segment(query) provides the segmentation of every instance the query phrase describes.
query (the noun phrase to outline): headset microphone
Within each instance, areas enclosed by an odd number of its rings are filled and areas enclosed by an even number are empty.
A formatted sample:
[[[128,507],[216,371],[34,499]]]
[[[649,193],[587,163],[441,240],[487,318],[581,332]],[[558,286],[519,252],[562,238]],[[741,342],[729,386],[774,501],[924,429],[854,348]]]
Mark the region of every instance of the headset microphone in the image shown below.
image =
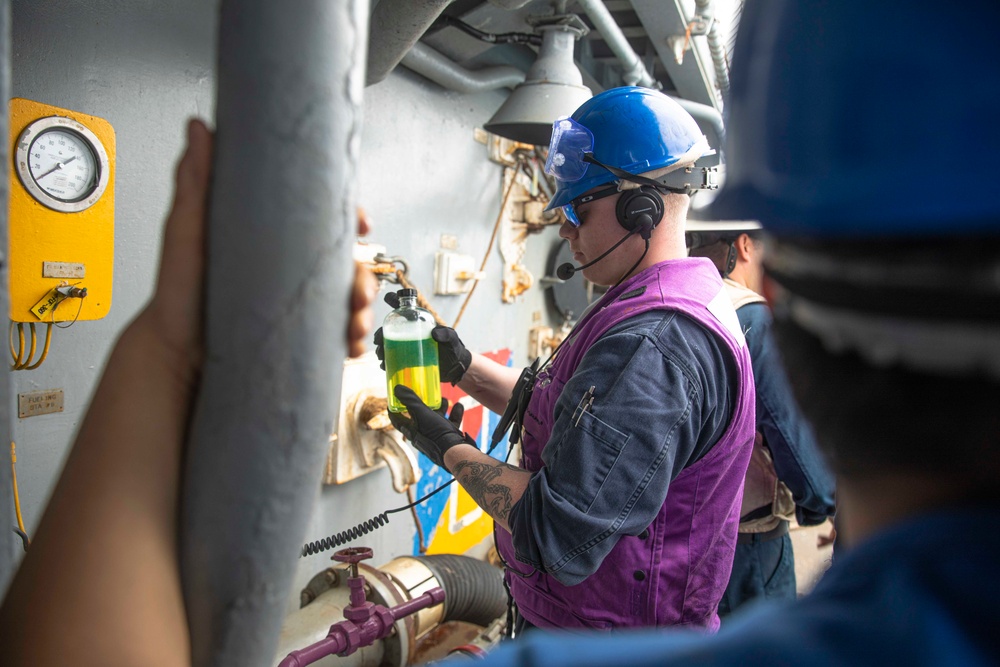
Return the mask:
[[[559,266],[556,271],[556,276],[561,280],[569,280],[575,273],[591,266],[602,260],[634,234],[642,230],[642,228],[637,228],[628,232],[625,236],[597,258],[587,263],[580,266],[575,266],[571,263],[567,262]]]

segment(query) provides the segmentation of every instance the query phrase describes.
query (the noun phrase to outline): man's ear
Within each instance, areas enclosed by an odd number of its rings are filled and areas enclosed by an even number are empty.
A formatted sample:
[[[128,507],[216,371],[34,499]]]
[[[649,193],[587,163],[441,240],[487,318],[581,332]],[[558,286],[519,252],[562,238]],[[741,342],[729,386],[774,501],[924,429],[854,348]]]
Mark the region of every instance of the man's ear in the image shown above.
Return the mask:
[[[754,242],[750,235],[742,232],[737,238],[735,244],[739,260],[742,262],[750,262],[754,248]]]

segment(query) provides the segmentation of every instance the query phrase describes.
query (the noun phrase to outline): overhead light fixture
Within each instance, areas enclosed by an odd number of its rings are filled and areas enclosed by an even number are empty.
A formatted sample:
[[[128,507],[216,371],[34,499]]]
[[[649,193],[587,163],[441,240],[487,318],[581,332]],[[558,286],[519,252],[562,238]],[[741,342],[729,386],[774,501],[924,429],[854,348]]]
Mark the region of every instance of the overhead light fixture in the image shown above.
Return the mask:
[[[560,117],[572,114],[581,104],[592,96],[592,91],[582,83],[582,76],[573,59],[576,40],[588,33],[589,29],[577,15],[554,15],[527,19],[543,36],[537,59],[530,68],[523,83],[519,84],[484,127],[487,131],[516,141],[538,145],[548,145],[553,121]]]

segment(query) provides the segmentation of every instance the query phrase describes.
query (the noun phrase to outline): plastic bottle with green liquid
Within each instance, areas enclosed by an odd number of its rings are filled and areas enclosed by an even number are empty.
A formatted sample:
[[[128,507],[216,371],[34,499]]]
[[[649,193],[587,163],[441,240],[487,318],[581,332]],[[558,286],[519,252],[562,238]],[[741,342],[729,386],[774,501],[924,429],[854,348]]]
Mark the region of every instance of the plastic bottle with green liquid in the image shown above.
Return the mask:
[[[433,410],[441,406],[441,398],[438,343],[430,336],[435,324],[432,314],[416,305],[417,292],[413,289],[402,289],[397,291],[400,306],[389,313],[383,323],[384,356],[387,381],[389,411],[403,413],[407,408],[394,397],[394,388],[398,385],[404,385],[410,388]]]

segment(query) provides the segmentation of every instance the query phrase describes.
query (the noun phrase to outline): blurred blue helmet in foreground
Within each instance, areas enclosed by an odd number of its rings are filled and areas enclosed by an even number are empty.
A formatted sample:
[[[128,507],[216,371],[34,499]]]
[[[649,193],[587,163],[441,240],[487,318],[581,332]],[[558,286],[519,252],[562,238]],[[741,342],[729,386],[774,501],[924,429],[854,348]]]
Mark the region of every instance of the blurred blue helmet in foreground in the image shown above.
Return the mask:
[[[620,180],[604,167],[583,160],[587,153],[602,164],[636,175],[645,175],[655,179],[675,168],[692,164],[701,157],[712,152],[696,121],[672,99],[654,90],[638,87],[621,87],[604,91],[582,104],[571,117],[555,121],[545,171],[555,177],[558,189],[547,207],[552,209],[564,206],[592,188]]]
[[[745,5],[734,52],[728,112],[725,184],[706,214],[713,219],[758,219],[771,239],[764,258],[769,276],[784,288],[775,309],[821,340],[827,350],[856,352],[874,366],[901,366],[935,374],[1000,377],[1000,128],[1000,42],[993,33],[1000,17],[1000,2],[966,2],[954,13],[939,2],[890,0],[863,5],[813,0],[771,0]]]
[[[1000,214],[1000,44],[995,33],[1000,20],[1000,2],[972,2],[952,7],[929,1],[865,3],[771,0],[746,5],[741,19],[731,75],[731,97],[727,104],[726,180],[709,216],[720,219],[759,219],[770,233],[781,236],[857,237],[954,235],[997,232]]]

